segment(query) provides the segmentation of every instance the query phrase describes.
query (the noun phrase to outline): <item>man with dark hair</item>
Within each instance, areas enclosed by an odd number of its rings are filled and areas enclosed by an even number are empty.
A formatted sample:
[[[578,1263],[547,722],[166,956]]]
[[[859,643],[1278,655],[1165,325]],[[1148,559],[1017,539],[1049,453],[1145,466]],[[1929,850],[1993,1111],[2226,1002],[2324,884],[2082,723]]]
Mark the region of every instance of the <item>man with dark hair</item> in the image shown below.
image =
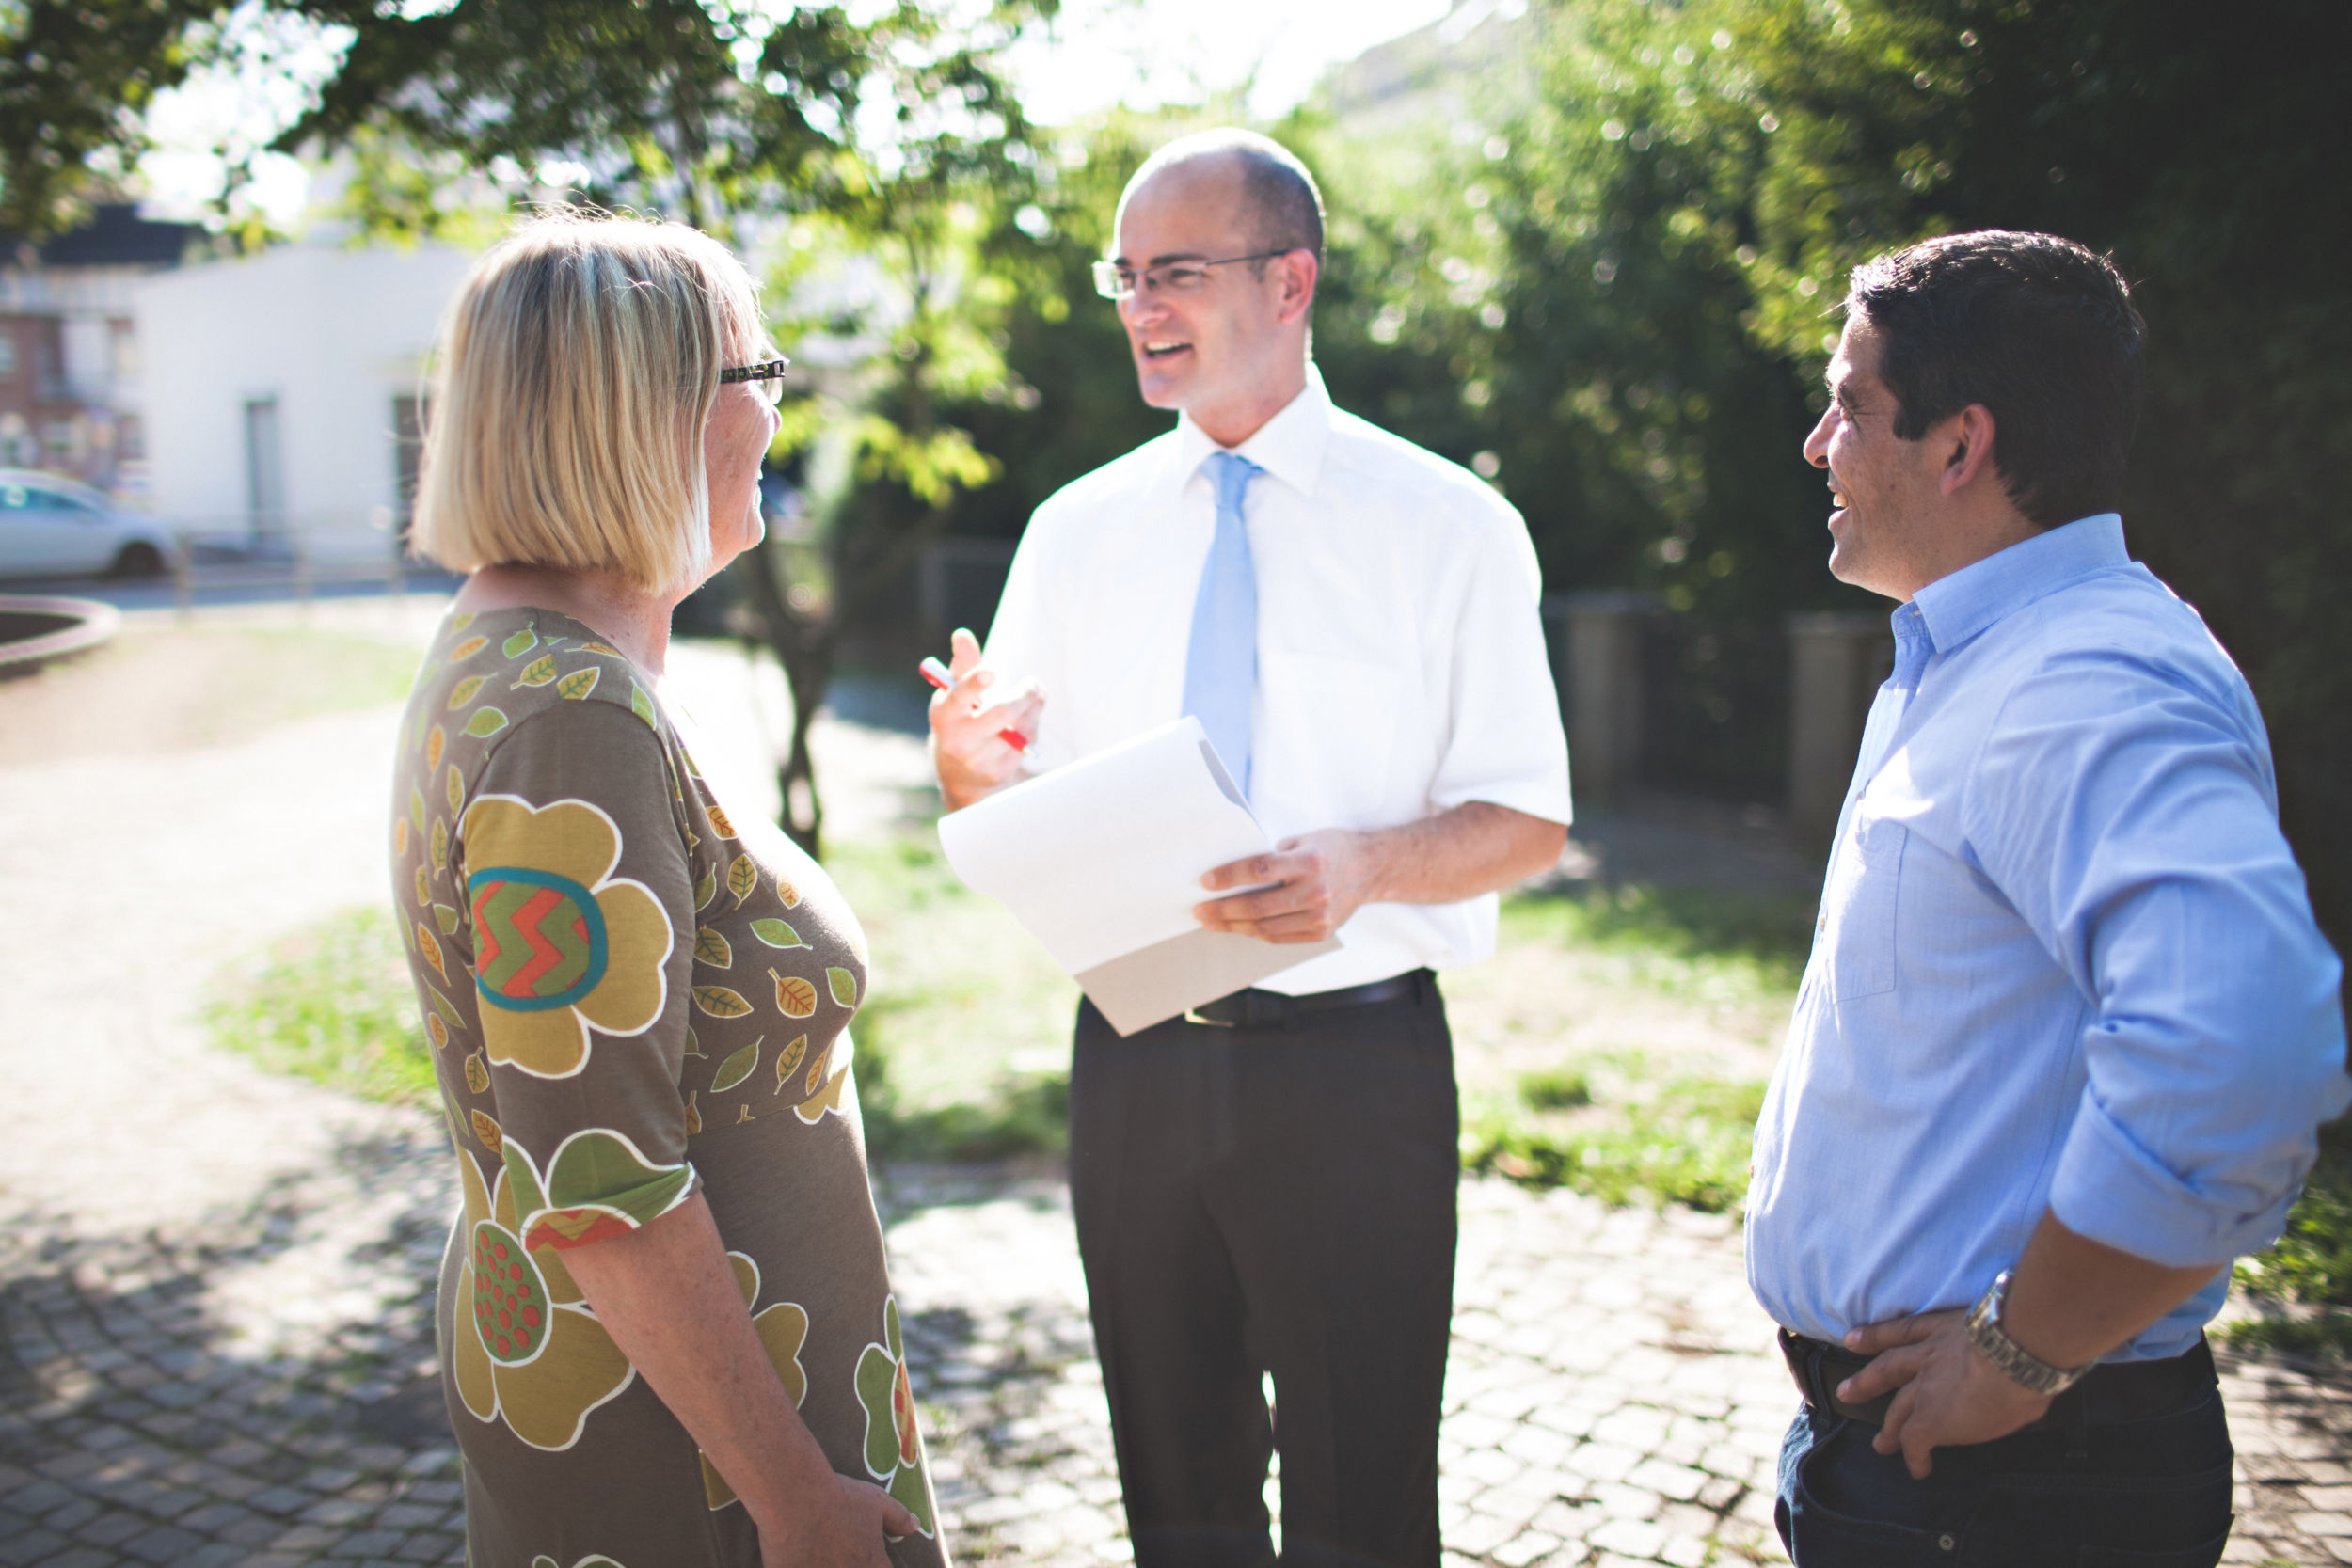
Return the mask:
[[[1832,401],[1804,451],[1830,476],[1833,574],[1895,599],[1896,670],[1876,697],[1832,853],[1812,958],[1757,1132],[1747,1227],[1750,1275],[1806,1402],[1783,1449],[1777,1522],[1798,1568],[1857,1563],[2214,1564],[2231,1522],[2231,1445],[2202,1328],[2223,1302],[2232,1259],[2274,1240],[2315,1150],[2315,1126],[2346,1103],[2339,964],[2313,925],[2301,876],[2279,830],[2268,741],[2249,689],[2193,611],[2127,556],[2116,505],[2138,402],[2142,325],[2113,266],[2079,245],[2048,236],[1984,231],[1926,242],[1857,270],[1829,381]]]
[[[1281,1453],[1281,1559],[1293,1564],[1437,1566],[1437,1438],[1450,1323],[1459,1128],[1445,1016],[1433,974],[1492,951],[1498,890],[1556,862],[1569,816],[1565,747],[1540,633],[1534,553],[1517,512],[1474,476],[1333,407],[1309,358],[1309,317],[1321,262],[1321,202],[1298,160],[1261,135],[1218,131],[1162,148],[1128,183],[1097,287],[1118,302],[1145,402],[1181,413],[1175,429],[1051,497],[1027,527],[983,656],[964,631],[930,721],[943,797],[951,807],[1193,713],[1280,847],[1206,876],[1200,923],[1280,943],[1345,943],[1180,1019],[1120,1038],[1090,1005],[1080,1008],[1071,1094],[1072,1194],[1137,1568],[1253,1568],[1273,1560],[1263,1493],[1271,1449]],[[1041,681],[1044,691],[984,706],[997,673]],[[1008,722],[1035,736],[1025,755],[1000,737]]]

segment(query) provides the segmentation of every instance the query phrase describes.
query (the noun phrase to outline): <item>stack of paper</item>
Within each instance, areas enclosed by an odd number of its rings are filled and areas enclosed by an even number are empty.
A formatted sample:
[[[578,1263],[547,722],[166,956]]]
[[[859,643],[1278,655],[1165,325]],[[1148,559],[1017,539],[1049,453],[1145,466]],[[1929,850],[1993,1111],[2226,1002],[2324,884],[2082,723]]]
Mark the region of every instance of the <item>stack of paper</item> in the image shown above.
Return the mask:
[[[1273,848],[1195,719],[1186,717],[1078,762],[1034,778],[939,819],[940,841],[951,864],[968,886],[999,900],[1042,942],[1123,1037],[1339,947],[1337,939],[1311,944],[1280,944],[1200,927],[1191,911],[1209,896],[1199,880],[1209,870]]]

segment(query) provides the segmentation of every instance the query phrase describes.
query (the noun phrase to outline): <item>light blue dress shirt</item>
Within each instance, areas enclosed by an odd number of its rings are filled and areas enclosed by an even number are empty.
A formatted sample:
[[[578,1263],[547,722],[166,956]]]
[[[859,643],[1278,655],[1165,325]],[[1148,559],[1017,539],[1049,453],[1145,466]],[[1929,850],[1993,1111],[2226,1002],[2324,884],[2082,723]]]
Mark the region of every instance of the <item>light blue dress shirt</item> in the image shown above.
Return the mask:
[[[1931,584],[1894,613],[1898,670],[1876,696],[1833,849],[1811,957],[1756,1134],[1746,1234],[1750,1284],[1767,1313],[1796,1332],[1833,1340],[1864,1323],[1969,1304],[2018,1258],[2045,1208],[2076,1233],[2167,1265],[2219,1264],[2274,1241],[2315,1150],[2315,1127],[2347,1103],[2340,964],[2313,924],[2302,878],[2280,833],[2267,737],[2251,691],[2197,615],[2126,553],[2120,517],[2106,513],[2046,531]],[[2226,1274],[2108,1359],[2152,1359],[2185,1352],[2226,1294]]]

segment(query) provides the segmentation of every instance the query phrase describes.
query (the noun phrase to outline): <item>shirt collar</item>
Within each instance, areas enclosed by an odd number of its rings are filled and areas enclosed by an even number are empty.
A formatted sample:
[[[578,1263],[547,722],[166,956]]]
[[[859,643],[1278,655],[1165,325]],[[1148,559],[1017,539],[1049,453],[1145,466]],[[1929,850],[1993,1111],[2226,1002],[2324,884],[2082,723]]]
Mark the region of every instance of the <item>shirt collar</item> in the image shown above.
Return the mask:
[[[2129,563],[2120,514],[2103,513],[2047,530],[1925,586],[1895,615],[1899,636],[1913,612],[1937,650],[1947,652],[2046,594],[2094,573]]]
[[[1309,363],[1305,387],[1295,397],[1237,448],[1232,450],[1302,495],[1312,496],[1330,435],[1333,406],[1318,369]],[[1178,453],[1173,478],[1177,488],[1190,483],[1209,454],[1222,449],[1185,414],[1180,414],[1177,429]]]

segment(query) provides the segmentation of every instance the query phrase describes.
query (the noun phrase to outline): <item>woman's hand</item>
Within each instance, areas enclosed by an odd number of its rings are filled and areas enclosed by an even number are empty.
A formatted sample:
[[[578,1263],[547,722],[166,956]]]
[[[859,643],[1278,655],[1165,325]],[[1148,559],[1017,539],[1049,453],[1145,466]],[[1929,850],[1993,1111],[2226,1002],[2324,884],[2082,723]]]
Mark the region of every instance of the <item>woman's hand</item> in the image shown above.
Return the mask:
[[[759,1531],[763,1568],[886,1568],[885,1534],[912,1534],[916,1523],[907,1510],[876,1486],[834,1474],[759,1340],[704,1196],[698,1191],[678,1207],[627,1234],[566,1251],[564,1262],[614,1342],[739,1496]]]
[[[829,1506],[817,1506],[801,1516],[758,1521],[762,1568],[888,1568],[885,1538],[914,1534],[917,1524],[911,1513],[884,1491],[867,1481],[836,1475],[837,1496]]]

